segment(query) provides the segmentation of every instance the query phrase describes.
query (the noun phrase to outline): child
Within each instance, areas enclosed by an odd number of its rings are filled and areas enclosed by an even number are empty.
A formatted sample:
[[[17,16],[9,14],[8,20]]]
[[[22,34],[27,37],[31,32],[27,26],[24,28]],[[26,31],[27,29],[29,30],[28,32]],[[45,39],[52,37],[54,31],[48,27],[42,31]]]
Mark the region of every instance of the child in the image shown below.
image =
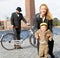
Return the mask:
[[[49,30],[47,30],[47,23],[41,23],[40,25],[40,29],[34,33],[36,34],[35,35],[36,39],[39,39],[39,44],[40,42],[39,49],[39,58],[43,58],[42,57],[44,53],[44,57],[47,58],[48,58],[48,40],[50,40],[51,41],[53,37],[52,32]]]

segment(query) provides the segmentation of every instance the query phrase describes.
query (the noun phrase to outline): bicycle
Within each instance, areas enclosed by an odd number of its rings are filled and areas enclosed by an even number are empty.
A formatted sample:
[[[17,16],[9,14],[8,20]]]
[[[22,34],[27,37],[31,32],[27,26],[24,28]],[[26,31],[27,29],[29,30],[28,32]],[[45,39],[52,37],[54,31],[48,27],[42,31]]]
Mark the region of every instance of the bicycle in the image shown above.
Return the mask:
[[[32,46],[35,47],[37,46],[37,41],[34,36],[34,32],[33,27],[28,30],[22,30],[20,37],[21,37],[21,40],[17,40],[16,34],[14,32],[10,32],[2,35],[1,40],[1,44],[4,49],[9,50],[13,50],[14,48],[14,44],[19,45],[17,44],[22,44],[23,43],[25,39],[29,37],[29,41]],[[24,32],[28,32],[28,36],[26,38],[22,39],[23,36],[24,38],[23,33]]]

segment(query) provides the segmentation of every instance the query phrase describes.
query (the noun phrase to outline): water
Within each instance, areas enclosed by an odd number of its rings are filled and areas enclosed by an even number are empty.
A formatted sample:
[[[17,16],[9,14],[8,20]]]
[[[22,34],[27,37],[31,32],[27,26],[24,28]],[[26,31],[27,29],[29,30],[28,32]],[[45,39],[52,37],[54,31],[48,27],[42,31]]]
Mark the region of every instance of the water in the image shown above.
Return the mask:
[[[60,35],[60,28],[53,28],[53,34],[58,35]]]
[[[21,30],[21,35],[19,36],[23,39],[25,39],[29,37],[30,33],[28,30]],[[1,36],[4,34],[9,33],[13,33],[13,31],[9,30],[7,31],[0,31],[0,38],[1,40]]]
[[[29,37],[29,31],[25,30],[22,30],[21,33],[21,38],[24,39],[28,37]],[[60,28],[53,28],[53,34],[58,35],[60,35]],[[0,36],[1,38],[2,34],[10,32],[13,32],[11,31],[0,31]]]

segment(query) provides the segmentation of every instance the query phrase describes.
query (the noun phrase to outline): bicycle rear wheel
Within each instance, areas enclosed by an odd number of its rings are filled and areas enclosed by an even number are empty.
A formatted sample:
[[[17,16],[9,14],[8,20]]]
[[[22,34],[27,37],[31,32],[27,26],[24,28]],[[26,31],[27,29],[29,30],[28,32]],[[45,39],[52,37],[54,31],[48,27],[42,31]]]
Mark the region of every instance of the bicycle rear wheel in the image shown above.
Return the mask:
[[[4,35],[3,35],[1,39],[1,44],[4,49],[9,50],[13,50],[14,48],[14,39],[16,39],[16,36],[12,33],[8,33]]]
[[[35,37],[33,36],[35,35],[31,35],[29,39],[30,44],[34,47],[37,48],[37,41]]]

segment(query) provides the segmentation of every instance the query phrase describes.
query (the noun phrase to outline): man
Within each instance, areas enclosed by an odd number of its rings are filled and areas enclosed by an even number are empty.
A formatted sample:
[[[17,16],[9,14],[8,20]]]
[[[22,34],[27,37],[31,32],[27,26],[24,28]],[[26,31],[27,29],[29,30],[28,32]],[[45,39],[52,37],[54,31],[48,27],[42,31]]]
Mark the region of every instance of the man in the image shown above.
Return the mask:
[[[11,20],[12,27],[15,29],[17,36],[17,40],[18,40],[22,39],[20,38],[21,26],[21,20],[22,20],[28,25],[29,25],[25,19],[24,18],[22,14],[23,13],[19,13],[22,11],[20,7],[17,7],[16,12],[12,13]],[[23,48],[19,45],[17,45],[17,48]],[[16,48],[16,45],[13,46]]]

